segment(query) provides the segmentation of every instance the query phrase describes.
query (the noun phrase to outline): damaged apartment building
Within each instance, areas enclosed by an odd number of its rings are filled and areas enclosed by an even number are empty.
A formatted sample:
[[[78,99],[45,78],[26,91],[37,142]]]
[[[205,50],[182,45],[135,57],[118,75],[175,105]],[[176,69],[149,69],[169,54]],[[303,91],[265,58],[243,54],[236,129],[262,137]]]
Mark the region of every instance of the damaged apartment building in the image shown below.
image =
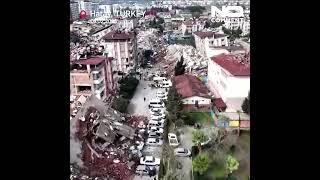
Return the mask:
[[[84,58],[77,60],[71,61],[70,68],[70,92],[72,96],[77,96],[82,95],[89,96],[93,94],[99,99],[105,100],[106,98],[116,90],[117,85],[115,77],[113,75],[113,69],[112,64],[113,58],[105,56],[93,56]]]
[[[101,45],[103,45],[108,52],[110,57],[114,58],[113,64],[114,70],[120,72],[124,73],[128,73],[132,70],[134,69],[136,62],[135,64],[136,42],[136,37],[134,32],[132,31],[124,31],[117,30],[109,32],[102,39]]]
[[[77,168],[77,173],[71,173],[72,179],[75,179],[83,177],[99,178],[104,179],[125,180],[133,177],[133,171],[139,163],[139,159],[143,145],[143,137],[139,135],[139,131],[130,120],[132,117],[126,117],[113,109],[93,95],[91,95],[86,101],[75,117],[70,122],[71,126],[70,135],[71,154],[79,153],[70,161],[73,171]]]

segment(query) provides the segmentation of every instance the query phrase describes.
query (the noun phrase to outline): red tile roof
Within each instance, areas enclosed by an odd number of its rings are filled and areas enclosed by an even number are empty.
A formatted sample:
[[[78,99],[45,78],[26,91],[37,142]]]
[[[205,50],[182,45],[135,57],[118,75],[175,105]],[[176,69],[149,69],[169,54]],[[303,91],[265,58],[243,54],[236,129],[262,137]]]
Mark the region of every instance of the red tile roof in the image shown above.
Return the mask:
[[[205,32],[199,32],[201,31],[193,33],[198,36],[202,39],[207,38],[213,38],[211,37],[218,38],[225,37],[226,35],[224,34],[212,32],[209,31]]]
[[[222,99],[223,98],[217,98],[213,100],[213,104],[218,108],[226,108],[227,107],[225,103]]]
[[[97,56],[95,57],[91,57],[87,59],[81,60],[76,60],[71,62],[75,64],[91,65],[97,65],[104,61],[105,60],[107,59],[103,56]]]
[[[211,57],[211,61],[212,60],[224,69],[226,70],[234,76],[250,76],[250,64],[248,63],[244,63],[238,62],[240,61],[236,59],[236,56],[232,55],[221,54],[216,56]]]
[[[128,40],[132,38],[133,38],[133,33],[123,32],[112,31],[108,33],[103,37],[103,39],[108,40]]]
[[[184,74],[184,75],[175,76],[173,81],[174,85],[178,92],[183,98],[195,96],[201,96],[199,97],[208,96],[208,95],[209,92],[206,86],[196,77],[188,74]]]

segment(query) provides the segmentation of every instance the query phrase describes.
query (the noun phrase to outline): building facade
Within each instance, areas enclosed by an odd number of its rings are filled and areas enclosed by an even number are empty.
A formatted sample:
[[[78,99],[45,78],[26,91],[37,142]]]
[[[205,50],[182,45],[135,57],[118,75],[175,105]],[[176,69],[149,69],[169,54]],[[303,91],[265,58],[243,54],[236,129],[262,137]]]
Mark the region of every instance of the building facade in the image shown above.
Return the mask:
[[[79,12],[80,14],[79,9],[79,4],[80,3],[76,2],[71,1],[70,4],[70,16],[71,20],[75,21],[76,20],[79,18]]]
[[[175,76],[173,80],[173,84],[178,93],[182,96],[182,101],[185,108],[206,108],[210,106],[212,97],[208,95],[209,91],[205,85],[196,77],[192,75],[186,74],[183,75]]]
[[[193,34],[195,41],[196,49],[200,51],[206,57],[211,57],[207,55],[209,54],[209,49],[220,47],[227,46],[229,45],[228,40],[226,35],[221,33],[209,32],[197,32],[193,33]]]
[[[71,63],[70,70],[70,81],[71,95],[75,96],[82,95],[89,96],[93,94],[99,99],[103,100],[111,93],[116,89],[117,85],[116,80],[113,76],[112,69],[112,64],[113,58],[109,57],[107,58],[103,56],[98,56],[96,57],[91,57],[87,59],[78,60]]]
[[[128,32],[116,30],[108,33],[103,37],[103,41],[102,43],[109,53],[109,56],[114,58],[114,62],[113,66],[115,71],[126,73],[130,72],[129,71],[134,69],[135,65],[134,57],[135,53],[135,36],[133,32]]]
[[[214,97],[220,98],[224,101],[227,106],[237,110],[241,110],[241,105],[244,99],[248,96],[250,89],[250,65],[249,60],[250,62],[249,56],[239,57],[232,55],[221,54],[210,58],[208,65],[208,84],[209,90],[216,96]]]
[[[204,25],[206,25],[202,22],[198,21],[184,21],[181,26],[181,30],[183,35],[190,34],[191,34],[198,31],[202,31],[204,29]]]

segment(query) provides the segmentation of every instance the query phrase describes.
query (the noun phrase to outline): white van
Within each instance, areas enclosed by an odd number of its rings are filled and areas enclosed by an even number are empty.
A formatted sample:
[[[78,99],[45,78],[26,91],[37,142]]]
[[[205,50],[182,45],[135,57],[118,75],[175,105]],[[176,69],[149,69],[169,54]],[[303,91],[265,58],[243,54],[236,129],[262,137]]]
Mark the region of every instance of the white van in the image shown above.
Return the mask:
[[[149,103],[149,108],[164,108],[164,103],[159,99],[151,99]]]
[[[170,80],[168,81],[163,81],[161,85],[159,86],[162,88],[168,88],[172,86],[172,82]]]

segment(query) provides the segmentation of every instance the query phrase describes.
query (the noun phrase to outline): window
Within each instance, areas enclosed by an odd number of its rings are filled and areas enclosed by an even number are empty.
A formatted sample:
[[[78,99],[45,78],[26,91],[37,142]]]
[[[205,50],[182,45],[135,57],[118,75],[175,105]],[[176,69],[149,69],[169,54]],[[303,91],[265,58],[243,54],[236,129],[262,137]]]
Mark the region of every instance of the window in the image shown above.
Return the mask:
[[[191,100],[191,102],[194,102],[194,100]]]
[[[130,59],[126,58],[126,62],[130,61],[128,60]]]

